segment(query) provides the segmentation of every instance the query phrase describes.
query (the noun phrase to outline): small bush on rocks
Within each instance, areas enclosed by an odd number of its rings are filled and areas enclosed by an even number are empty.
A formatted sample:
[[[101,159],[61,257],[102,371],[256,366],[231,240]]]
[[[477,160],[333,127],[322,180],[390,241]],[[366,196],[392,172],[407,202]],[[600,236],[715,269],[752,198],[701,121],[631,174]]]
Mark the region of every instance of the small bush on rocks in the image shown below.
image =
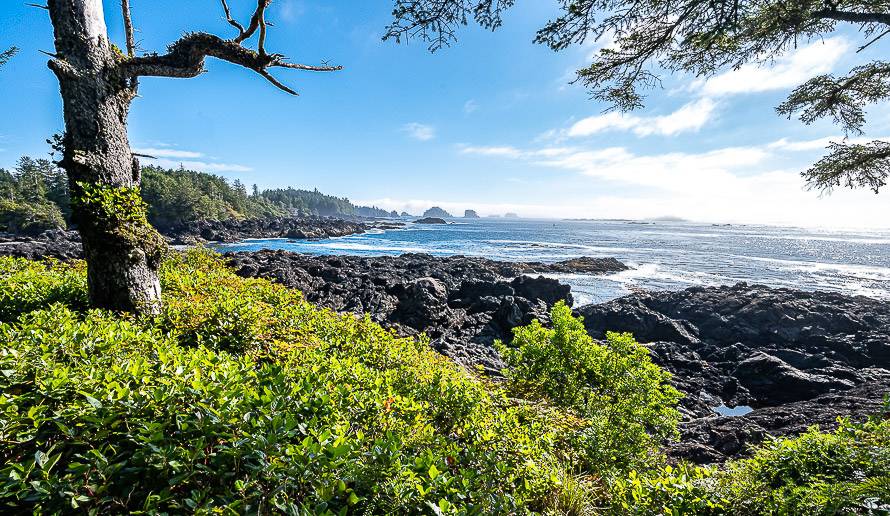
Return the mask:
[[[561,302],[553,307],[551,314],[552,328],[546,328],[536,321],[527,326],[514,329],[515,338],[509,347],[499,343],[499,349],[509,367],[506,372],[513,389],[526,396],[546,398],[552,404],[570,410],[579,420],[573,431],[564,434],[570,442],[567,448],[577,450],[573,460],[580,469],[599,473],[611,471],[621,475],[633,468],[643,466],[660,457],[659,448],[663,440],[675,436],[679,414],[675,407],[681,396],[669,383],[670,375],[652,363],[648,351],[628,334],[608,333],[605,342],[598,343],[588,335],[580,318],[573,317],[569,308]]]

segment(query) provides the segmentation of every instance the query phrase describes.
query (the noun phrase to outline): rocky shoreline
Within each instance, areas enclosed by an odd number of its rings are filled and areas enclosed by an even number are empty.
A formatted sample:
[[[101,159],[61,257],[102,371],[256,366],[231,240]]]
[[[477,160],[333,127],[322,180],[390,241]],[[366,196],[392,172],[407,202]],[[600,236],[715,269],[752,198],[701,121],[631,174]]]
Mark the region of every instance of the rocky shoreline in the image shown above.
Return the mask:
[[[194,245],[211,242],[235,242],[247,239],[268,239],[281,238],[293,240],[312,240],[361,234],[373,229],[399,229],[405,225],[401,222],[385,221],[358,221],[320,217],[280,218],[208,221],[197,221],[161,230],[169,244],[176,246]],[[0,233],[0,256],[10,256],[37,259],[45,256],[63,260],[83,258],[79,233],[72,230],[50,230],[36,235],[17,235]]]
[[[601,304],[576,307],[591,335],[601,338],[605,331],[628,331],[651,350],[654,362],[672,373],[675,386],[683,392],[681,439],[670,446],[670,455],[700,463],[718,462],[746,454],[747,445],[757,443],[769,435],[794,435],[814,424],[830,429],[839,416],[861,417],[879,411],[884,393],[890,392],[890,304],[863,297],[772,288],[742,283],[729,287],[692,288],[676,292],[642,292]],[[267,278],[302,291],[310,302],[341,312],[362,313],[404,335],[428,333],[433,348],[468,367],[496,375],[504,365],[492,345],[496,339],[510,341],[512,328],[537,318],[547,322],[549,308],[559,300],[572,301],[571,288],[546,275],[565,273],[606,274],[627,269],[612,258],[580,258],[552,264],[503,262],[460,256],[439,258],[423,254],[407,254],[395,257],[317,256],[267,250],[224,255],[240,276]],[[37,238],[23,239],[0,236],[0,254],[37,259],[45,256],[68,260],[82,255],[76,233],[50,232]],[[342,222],[307,232],[294,225],[275,223],[257,226],[251,230],[276,239],[285,228],[303,231],[304,239],[366,229],[368,225]],[[238,238],[241,233],[224,225],[198,225],[182,233],[197,240]],[[751,412],[735,416],[720,416],[714,411],[716,406],[743,407]]]

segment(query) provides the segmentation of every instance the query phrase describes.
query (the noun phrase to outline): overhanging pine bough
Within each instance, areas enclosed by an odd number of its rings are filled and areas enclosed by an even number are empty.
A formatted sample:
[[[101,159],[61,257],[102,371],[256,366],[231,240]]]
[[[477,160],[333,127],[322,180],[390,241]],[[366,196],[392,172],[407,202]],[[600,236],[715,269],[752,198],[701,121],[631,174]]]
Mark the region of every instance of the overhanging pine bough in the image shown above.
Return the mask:
[[[558,51],[590,39],[612,38],[615,44],[599,49],[590,65],[578,71],[577,80],[589,88],[594,99],[607,102],[611,107],[627,111],[643,106],[643,91],[660,85],[659,71],[688,73],[705,78],[722,69],[739,67],[747,63],[766,64],[801,43],[822,38],[844,24],[854,24],[865,38],[859,52],[890,32],[890,2],[866,0],[561,0],[562,14],[539,30],[534,41]],[[890,64],[876,61],[853,69],[847,77],[819,76],[798,87],[777,110],[784,116],[797,115],[806,124],[828,116],[849,132],[860,133],[865,121],[864,106],[890,98]],[[385,37],[397,39],[417,37],[428,42],[432,51],[456,41],[456,29],[472,20],[489,29],[500,27],[505,10],[513,6],[515,0],[396,0],[392,22]],[[809,187],[827,192],[838,186],[872,189],[876,194],[886,183],[890,167],[889,143],[874,141],[864,145],[841,142],[832,144],[826,157],[802,174]]]
[[[89,295],[93,306],[116,310],[158,313],[160,305],[159,265],[164,243],[143,217],[126,217],[127,205],[97,213],[95,202],[77,202],[89,194],[83,185],[105,193],[107,199],[129,199],[140,183],[140,167],[130,148],[127,135],[127,118],[130,105],[137,93],[139,78],[144,76],[190,78],[203,73],[206,57],[215,57],[254,71],[285,92],[296,95],[295,91],[272,76],[268,69],[283,68],[312,71],[332,71],[342,69],[338,66],[313,66],[288,62],[283,55],[266,52],[265,44],[267,30],[266,11],[273,0],[258,0],[248,24],[244,26],[233,18],[225,0],[221,4],[227,20],[239,33],[230,40],[206,33],[189,33],[169,46],[166,54],[137,55],[128,0],[121,1],[126,37],[126,55],[110,42],[105,24],[102,0],[49,0],[47,7],[55,32],[55,54],[48,64],[59,80],[64,107],[65,130],[61,165],[67,172],[73,200],[73,219],[81,234],[88,266]],[[256,35],[256,50],[242,45]],[[121,214],[122,220],[108,220],[107,213]]]

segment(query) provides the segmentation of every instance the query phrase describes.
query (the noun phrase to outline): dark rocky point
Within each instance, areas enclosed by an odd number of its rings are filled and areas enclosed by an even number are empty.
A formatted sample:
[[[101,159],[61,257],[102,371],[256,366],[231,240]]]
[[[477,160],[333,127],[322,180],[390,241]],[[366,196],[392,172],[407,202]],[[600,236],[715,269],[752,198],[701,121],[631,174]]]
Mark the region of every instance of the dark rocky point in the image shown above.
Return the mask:
[[[448,224],[444,219],[436,217],[426,217],[414,221],[415,224]]]
[[[577,310],[593,337],[602,337],[605,331],[629,331],[649,346],[655,362],[673,374],[675,384],[686,396],[681,403],[686,422],[682,426],[683,439],[673,450],[674,455],[701,462],[719,461],[745,453],[747,444],[759,442],[765,434],[780,435],[800,432],[813,423],[832,428],[838,415],[860,417],[876,412],[883,394],[890,391],[890,305],[873,299],[820,292],[806,292],[740,283],[732,287],[692,288],[683,291],[636,294],[599,305],[588,305]],[[752,406],[753,412],[738,417],[718,417],[712,409],[719,404]]]
[[[246,277],[264,277],[301,290],[310,302],[342,312],[367,313],[376,321],[407,335],[425,332],[431,337],[433,348],[469,367],[481,366],[489,372],[497,374],[504,365],[492,345],[496,339],[510,340],[512,327],[529,323],[534,319],[547,320],[550,307],[559,300],[572,301],[570,287],[538,274],[565,270],[568,262],[557,264],[501,262],[480,258],[458,256],[439,258],[424,254],[407,254],[395,257],[316,256],[269,250],[252,253],[228,253],[226,257],[239,274]],[[611,259],[588,259],[587,267],[599,262],[598,270],[602,273],[625,269],[624,265]]]

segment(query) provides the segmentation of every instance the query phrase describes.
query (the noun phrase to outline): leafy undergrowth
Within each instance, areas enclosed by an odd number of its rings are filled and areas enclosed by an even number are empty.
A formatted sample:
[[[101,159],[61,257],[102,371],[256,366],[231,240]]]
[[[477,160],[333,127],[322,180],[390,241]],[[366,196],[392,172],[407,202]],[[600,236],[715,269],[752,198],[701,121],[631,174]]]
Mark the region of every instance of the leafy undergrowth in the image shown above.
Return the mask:
[[[475,377],[430,350],[426,340],[398,338],[370,321],[314,308],[296,292],[266,281],[239,279],[209,252],[195,251],[169,258],[163,267],[164,312],[151,320],[86,309],[84,265],[0,259],[0,512],[179,513],[405,514],[590,513],[865,512],[884,503],[888,470],[888,422],[876,420],[866,425],[848,424],[835,434],[816,433],[768,445],[750,460],[732,464],[722,471],[681,466],[667,470],[657,444],[675,432],[677,393],[667,385],[668,377],[628,335],[611,335],[603,344],[591,340],[565,307],[555,307],[553,331],[534,325],[518,330],[512,348],[503,348],[509,364],[508,381],[497,385]]]

